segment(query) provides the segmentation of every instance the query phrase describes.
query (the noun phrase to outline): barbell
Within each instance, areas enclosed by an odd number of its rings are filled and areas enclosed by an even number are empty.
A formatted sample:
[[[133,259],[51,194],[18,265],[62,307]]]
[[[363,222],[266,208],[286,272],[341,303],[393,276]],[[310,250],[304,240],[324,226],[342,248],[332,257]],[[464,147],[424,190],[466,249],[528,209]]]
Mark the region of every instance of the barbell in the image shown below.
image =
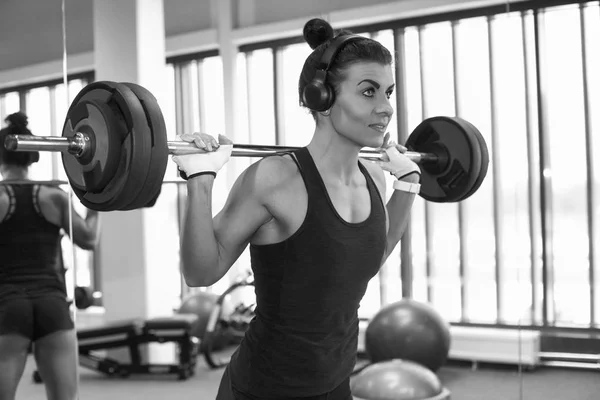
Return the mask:
[[[129,210],[152,206],[160,193],[166,170],[169,156],[205,152],[193,144],[181,141],[168,141],[164,117],[156,99],[148,90],[134,83],[99,81],[87,85],[78,93],[68,109],[61,136],[8,135],[5,140],[5,148],[11,151],[41,151],[60,152],[69,183],[84,206],[97,211]],[[421,166],[421,197],[434,202],[453,202],[465,200],[479,188],[487,173],[489,157],[485,140],[479,131],[466,120],[456,117],[432,117],[421,122],[408,138],[406,155]],[[240,144],[233,144],[233,157],[262,157],[294,151],[299,147]],[[359,154],[362,159],[379,160],[387,158],[384,151],[364,147]]]

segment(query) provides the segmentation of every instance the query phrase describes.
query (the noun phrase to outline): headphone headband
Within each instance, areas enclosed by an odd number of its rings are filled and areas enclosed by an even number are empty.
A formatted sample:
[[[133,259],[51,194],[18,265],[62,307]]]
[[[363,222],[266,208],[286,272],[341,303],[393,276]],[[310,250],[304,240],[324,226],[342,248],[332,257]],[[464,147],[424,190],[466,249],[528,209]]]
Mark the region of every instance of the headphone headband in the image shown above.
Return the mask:
[[[318,69],[329,71],[334,60],[336,56],[346,43],[356,40],[360,39],[364,39],[364,37],[357,35],[342,35],[335,38],[329,45],[324,52],[321,58]]]

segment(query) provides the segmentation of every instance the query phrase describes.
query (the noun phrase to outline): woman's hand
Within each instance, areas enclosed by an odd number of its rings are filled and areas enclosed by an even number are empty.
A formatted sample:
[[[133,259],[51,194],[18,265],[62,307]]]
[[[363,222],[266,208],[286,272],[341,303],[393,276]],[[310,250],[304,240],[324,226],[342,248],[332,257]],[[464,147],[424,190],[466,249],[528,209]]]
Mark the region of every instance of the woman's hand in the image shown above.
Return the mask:
[[[383,144],[381,148],[387,155],[388,161],[375,161],[382,169],[389,172],[399,180],[404,180],[412,182],[419,182],[421,172],[419,166],[405,155],[407,149],[406,147],[389,140],[390,134],[386,133]]]
[[[232,152],[233,146],[232,141],[223,135],[218,135],[218,141],[213,136],[203,133],[195,133],[191,134],[182,134],[179,139],[186,142],[193,143],[199,148],[205,151],[205,153],[199,153],[173,156],[172,160],[177,164],[185,179],[207,173],[215,175],[229,160]]]

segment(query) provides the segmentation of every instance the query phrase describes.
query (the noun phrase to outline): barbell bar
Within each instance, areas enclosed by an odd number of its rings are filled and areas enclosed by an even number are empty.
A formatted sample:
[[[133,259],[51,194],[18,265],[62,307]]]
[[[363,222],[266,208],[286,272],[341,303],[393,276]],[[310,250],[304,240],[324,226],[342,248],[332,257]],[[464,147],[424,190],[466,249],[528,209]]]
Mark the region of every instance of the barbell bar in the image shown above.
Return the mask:
[[[5,148],[11,151],[43,151],[67,153],[79,158],[88,155],[92,151],[90,137],[84,133],[78,132],[72,137],[35,136],[31,135],[8,135],[5,141]],[[297,150],[301,147],[274,145],[233,144],[232,156],[239,157],[265,157],[270,155],[281,154]],[[181,141],[167,141],[168,154],[175,155],[181,155],[207,153],[192,143]],[[416,163],[438,162],[440,156],[430,153],[423,153],[407,151],[405,155]],[[370,161],[387,160],[387,155],[382,150],[362,148],[358,156]]]
[[[8,135],[3,145],[10,151],[41,151],[60,152],[70,186],[85,207],[99,211],[130,210],[154,205],[160,193],[168,162],[168,155],[179,155],[206,152],[191,143],[180,141],[167,141],[167,130],[162,112],[154,96],[140,85],[124,82],[98,81],[87,85],[79,92],[71,104],[66,116],[61,137],[49,136]],[[406,140],[407,156],[421,167],[421,197],[432,202],[454,202],[464,200],[476,192],[486,176],[489,159],[485,141],[478,129],[462,118],[441,116],[424,119]],[[236,157],[262,157],[294,151],[299,147],[241,144],[234,144],[232,155]],[[358,156],[367,160],[387,160],[387,155],[381,149],[363,148]]]

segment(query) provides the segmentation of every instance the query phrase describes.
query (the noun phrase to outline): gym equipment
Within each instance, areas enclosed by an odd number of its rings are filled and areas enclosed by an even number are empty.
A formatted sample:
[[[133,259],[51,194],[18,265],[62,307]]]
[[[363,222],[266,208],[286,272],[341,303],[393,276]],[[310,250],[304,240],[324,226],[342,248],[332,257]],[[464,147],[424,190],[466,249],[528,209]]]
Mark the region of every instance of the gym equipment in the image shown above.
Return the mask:
[[[81,366],[112,376],[127,377],[132,374],[176,374],[179,380],[185,380],[194,374],[197,358],[198,340],[191,333],[192,326],[198,317],[192,314],[179,314],[179,315],[141,320],[137,319],[113,322],[102,326],[82,329],[77,331],[79,350],[79,362]],[[173,342],[177,344],[178,350],[178,362],[174,364],[157,364],[143,363],[141,353],[140,346],[150,343],[166,343]],[[95,352],[117,348],[127,348],[130,359],[130,363],[123,363],[105,356],[99,355]],[[33,377],[34,381],[41,382],[39,372],[35,371]]]
[[[432,202],[453,202],[465,200],[479,188],[487,172],[489,157],[483,137],[477,129],[467,121],[457,118],[449,119],[445,117],[432,117],[420,123],[409,137],[405,145],[409,150],[418,149],[423,152],[435,154],[445,154],[446,163],[426,163],[421,168],[421,197]],[[445,135],[442,142],[441,134]],[[470,188],[467,192],[464,188]]]
[[[96,304],[94,293],[93,289],[89,287],[85,286],[76,286],[74,290],[74,301],[77,308],[82,310],[90,307],[91,306]]]
[[[178,155],[205,152],[193,144],[180,141],[168,141],[163,115],[157,102],[151,93],[139,85],[106,81],[90,83],[78,93],[68,110],[61,137],[7,135],[4,146],[10,151],[57,151],[62,153],[63,164],[74,193],[87,208],[99,211],[129,210],[152,206],[158,196],[166,169],[168,154]],[[485,141],[474,126],[459,117],[435,117],[424,120],[408,139],[406,155],[422,167],[421,197],[436,202],[451,202],[464,200],[473,194],[485,178],[489,157]],[[298,147],[234,144],[232,156],[260,157],[292,151]],[[372,160],[387,159],[384,151],[365,148],[360,151],[361,158]]]
[[[446,362],[450,347],[450,330],[449,325],[430,305],[409,299],[403,299],[382,308],[370,321],[365,332],[365,350],[370,360],[374,363],[392,359],[402,359],[419,363],[433,371],[437,370]]]
[[[450,392],[443,387],[439,379],[432,371],[414,362],[398,359],[394,359],[370,365],[364,369],[357,375],[351,379],[351,387],[352,395],[355,400],[450,400]]]
[[[252,273],[250,272],[231,285],[218,299],[213,309],[208,323],[206,327],[206,332],[200,343],[200,351],[203,355],[208,365],[213,369],[224,367],[228,364],[229,358],[220,358],[213,354],[213,351],[218,349],[219,342],[226,338],[229,342],[238,344],[243,337],[251,321],[254,317],[254,305],[248,306],[238,306],[230,316],[224,317],[223,312],[225,299],[234,291],[247,286],[254,286],[254,281]]]
[[[212,311],[219,297],[217,294],[201,291],[199,291],[186,297],[177,311],[180,314],[195,314],[198,318],[194,323],[191,332],[193,336],[199,339],[202,339],[205,333],[207,324]]]

